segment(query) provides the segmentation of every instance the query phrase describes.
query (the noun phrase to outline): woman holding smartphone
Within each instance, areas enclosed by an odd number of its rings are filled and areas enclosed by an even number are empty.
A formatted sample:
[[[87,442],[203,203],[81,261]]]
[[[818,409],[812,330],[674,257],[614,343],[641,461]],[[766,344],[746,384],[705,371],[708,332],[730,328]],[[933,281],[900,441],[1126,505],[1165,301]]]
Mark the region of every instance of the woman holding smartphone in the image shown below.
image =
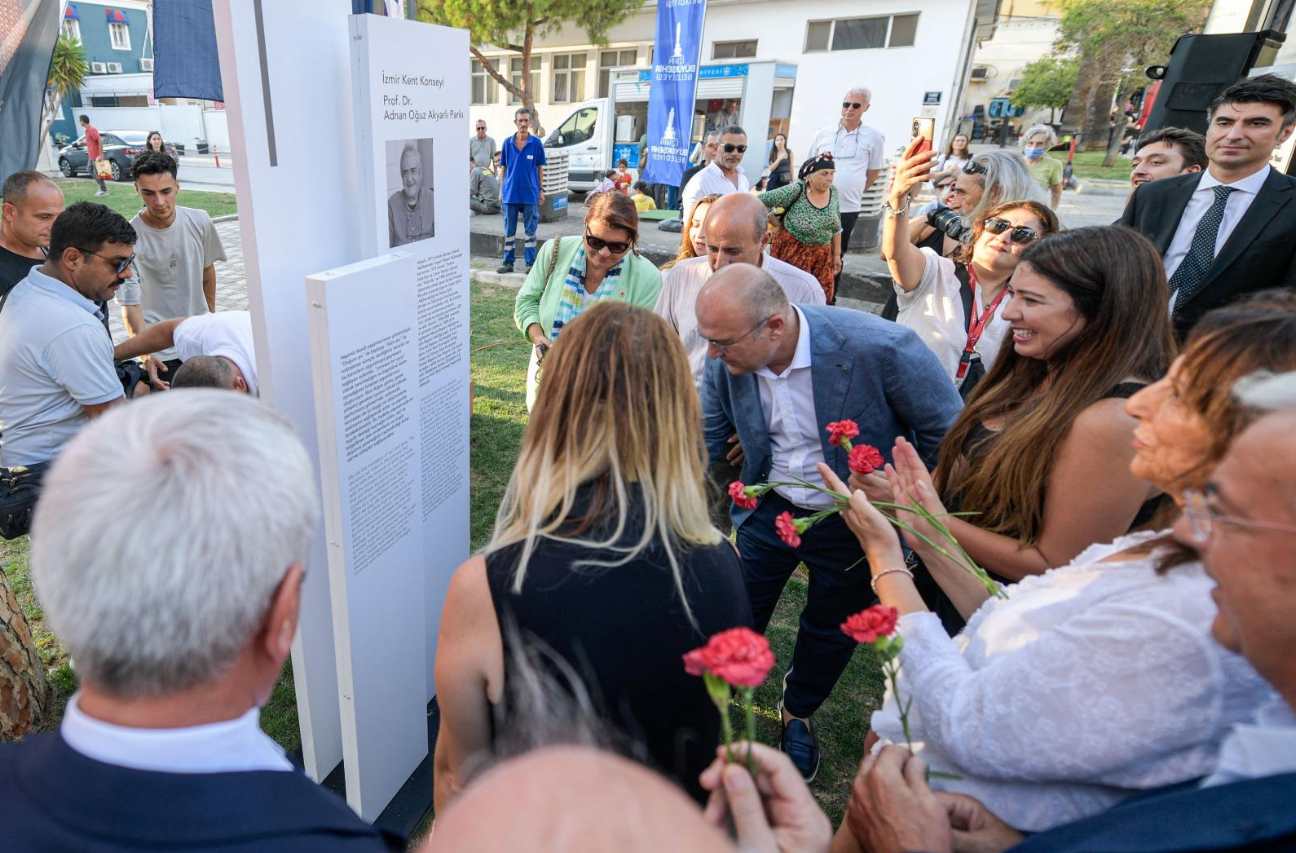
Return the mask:
[[[653,264],[633,250],[638,236],[638,210],[630,198],[617,192],[604,192],[587,201],[584,239],[554,238],[542,246],[515,301],[515,323],[533,347],[528,373],[526,403],[529,412],[534,406],[539,383],[540,365],[548,348],[558,337],[564,325],[579,316],[582,311],[603,299],[626,301],[650,309],[655,305],[661,288],[661,274]]]

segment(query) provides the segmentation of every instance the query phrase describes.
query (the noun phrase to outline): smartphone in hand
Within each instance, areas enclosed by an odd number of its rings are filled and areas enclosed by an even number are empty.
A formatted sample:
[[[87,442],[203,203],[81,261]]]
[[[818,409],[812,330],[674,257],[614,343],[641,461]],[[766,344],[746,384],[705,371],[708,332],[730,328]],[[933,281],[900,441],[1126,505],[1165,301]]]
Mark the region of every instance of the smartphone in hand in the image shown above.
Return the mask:
[[[933,146],[935,118],[929,117],[914,117],[912,124],[911,138],[921,140],[914,153],[919,154],[932,150]]]

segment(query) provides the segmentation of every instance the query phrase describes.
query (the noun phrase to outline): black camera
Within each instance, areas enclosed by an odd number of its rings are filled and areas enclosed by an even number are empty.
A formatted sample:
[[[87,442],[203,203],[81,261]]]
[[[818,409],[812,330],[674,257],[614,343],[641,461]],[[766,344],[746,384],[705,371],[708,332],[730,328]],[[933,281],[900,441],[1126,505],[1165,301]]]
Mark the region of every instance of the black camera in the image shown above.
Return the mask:
[[[973,238],[973,229],[965,224],[959,213],[943,205],[939,205],[927,214],[927,222],[933,227],[953,239],[962,243],[971,243]]]

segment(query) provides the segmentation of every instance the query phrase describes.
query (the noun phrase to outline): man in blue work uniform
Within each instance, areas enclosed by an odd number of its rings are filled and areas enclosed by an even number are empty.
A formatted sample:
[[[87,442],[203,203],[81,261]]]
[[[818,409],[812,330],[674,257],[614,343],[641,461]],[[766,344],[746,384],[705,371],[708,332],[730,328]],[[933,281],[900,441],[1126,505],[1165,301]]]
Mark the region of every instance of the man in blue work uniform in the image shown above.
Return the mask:
[[[505,250],[503,262],[496,272],[509,273],[514,272],[515,250],[515,236],[518,214],[523,217],[525,233],[524,257],[527,270],[534,262],[537,251],[537,231],[539,220],[539,208],[545,199],[542,187],[544,166],[546,158],[542,141],[530,133],[532,118],[529,110],[520,107],[515,114],[516,134],[501,148],[500,161],[502,176],[501,202],[505,226]]]

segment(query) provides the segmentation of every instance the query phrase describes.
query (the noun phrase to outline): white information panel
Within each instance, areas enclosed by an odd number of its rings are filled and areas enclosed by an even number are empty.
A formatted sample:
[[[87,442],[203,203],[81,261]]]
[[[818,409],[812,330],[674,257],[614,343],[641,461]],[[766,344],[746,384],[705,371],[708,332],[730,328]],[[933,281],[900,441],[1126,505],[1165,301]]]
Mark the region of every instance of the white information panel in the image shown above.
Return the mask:
[[[406,283],[416,297],[414,333],[417,353],[417,381],[410,389],[417,402],[412,416],[422,440],[422,531],[424,551],[427,668],[425,674],[426,699],[435,695],[432,670],[441,607],[451,575],[469,553],[469,304],[468,111],[470,78],[466,61],[470,49],[466,31],[380,16],[362,15],[350,19],[352,66],[357,120],[355,125],[364,257],[398,248],[414,258],[414,275]]]
[[[425,689],[428,660],[424,630],[425,621],[422,459],[424,452],[417,394],[419,380],[418,317],[414,256],[402,252],[307,277],[314,381],[329,558],[328,565],[336,639],[347,802],[366,819],[373,821],[428,753]]]
[[[260,0],[214,0],[213,7],[237,195],[240,231],[262,396],[289,415],[313,456],[317,446],[306,309],[302,281],[312,273],[362,259],[357,233],[361,222],[354,171],[353,118],[347,19],[352,9],[350,0],[313,0],[309,3]],[[294,640],[292,660],[305,770],[311,778],[321,782],[343,759],[337,681],[323,528],[313,543],[305,579],[298,636]]]

